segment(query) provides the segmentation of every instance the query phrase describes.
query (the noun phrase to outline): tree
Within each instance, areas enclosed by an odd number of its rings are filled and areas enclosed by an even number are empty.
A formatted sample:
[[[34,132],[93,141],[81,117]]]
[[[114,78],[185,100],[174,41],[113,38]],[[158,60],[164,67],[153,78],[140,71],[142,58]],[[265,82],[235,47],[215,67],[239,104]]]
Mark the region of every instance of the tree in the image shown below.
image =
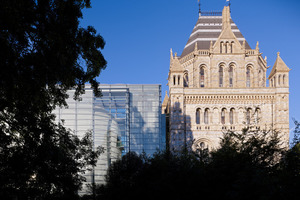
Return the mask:
[[[300,129],[300,123],[296,120],[294,120],[295,125],[294,136],[291,149],[288,150],[282,160],[281,165],[282,170],[280,175],[280,179],[282,184],[281,194],[287,199],[298,199],[298,198],[300,194],[299,190],[300,182]]]
[[[219,148],[211,151],[192,152],[184,148],[182,152],[158,152],[152,158],[144,159],[138,156],[128,156],[112,165],[108,173],[106,185],[97,188],[97,192],[96,199],[118,199],[122,198],[127,199],[160,199],[164,198],[177,200],[182,199],[191,199],[197,197],[201,198],[207,196],[212,199],[277,199],[277,197],[284,199],[289,190],[287,186],[290,182],[284,181],[284,171],[281,163],[286,151],[281,146],[278,132],[274,131],[254,130],[248,128],[239,133],[229,131],[224,133]],[[296,182],[294,191],[297,192],[296,186],[300,186]]]
[[[221,138],[220,148],[211,152],[211,160],[207,166],[207,192],[213,194],[213,198],[217,198],[224,197],[228,199],[268,199],[275,198],[280,185],[277,178],[280,167],[280,161],[283,155],[284,151],[281,145],[278,131],[253,130],[250,128],[246,128],[240,133],[233,132],[231,131],[225,132],[222,139]],[[217,187],[218,193],[212,193]]]
[[[56,106],[66,106],[67,90],[71,88],[76,88],[74,98],[80,100],[80,95],[84,93],[84,83],[89,82],[93,88],[96,96],[101,95],[96,78],[106,66],[106,62],[100,50],[104,48],[105,42],[93,27],[79,28],[79,18],[82,18],[82,9],[90,7],[90,0],[3,0],[0,6],[0,44],[2,51],[0,55],[0,151],[0,199],[16,198],[21,199],[76,199],[78,190],[84,178],[79,173],[89,165],[94,165],[95,161],[101,150],[93,151],[89,135],[80,140],[62,126],[54,123],[55,116],[51,113]]]

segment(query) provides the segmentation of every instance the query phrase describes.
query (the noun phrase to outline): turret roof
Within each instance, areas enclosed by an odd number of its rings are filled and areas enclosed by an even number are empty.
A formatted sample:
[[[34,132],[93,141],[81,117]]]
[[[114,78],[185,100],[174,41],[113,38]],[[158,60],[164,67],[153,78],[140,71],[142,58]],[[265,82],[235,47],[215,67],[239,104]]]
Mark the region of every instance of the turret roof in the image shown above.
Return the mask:
[[[289,72],[290,70],[284,62],[280,56],[280,55],[279,51],[277,54],[277,58],[271,72],[269,76],[269,80],[275,73],[280,72]]]
[[[216,42],[222,31],[222,18],[221,14],[217,14],[217,16],[216,17],[216,13],[210,13],[206,12],[205,15],[206,16],[200,15],[196,24],[183,51],[180,57],[182,57],[181,58],[194,51],[195,45],[197,42],[197,46],[199,50],[208,50],[210,47],[211,40],[213,44]],[[236,25],[230,17],[231,28],[234,34],[242,46],[242,44],[245,39],[244,37]],[[251,49],[249,45],[246,40],[246,50],[247,49]]]

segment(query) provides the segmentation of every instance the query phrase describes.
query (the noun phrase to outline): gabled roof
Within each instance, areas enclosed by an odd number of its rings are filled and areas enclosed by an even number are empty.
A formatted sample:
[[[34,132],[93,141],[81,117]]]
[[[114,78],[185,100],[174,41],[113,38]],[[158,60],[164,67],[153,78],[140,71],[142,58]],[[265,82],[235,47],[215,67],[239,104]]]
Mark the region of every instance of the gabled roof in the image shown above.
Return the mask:
[[[279,51],[277,54],[277,58],[270,74],[268,78],[269,80],[275,73],[280,72],[289,72],[290,70],[284,62],[280,56],[280,55]]]
[[[208,50],[210,47],[211,40],[212,41],[214,45],[220,35],[222,31],[222,17],[221,15],[217,16],[210,16],[207,14],[205,14],[209,16],[205,16],[200,15],[196,24],[184,49],[180,57],[182,57],[181,58],[194,51],[195,45],[197,42],[197,48],[200,50]],[[230,17],[231,28],[234,34],[242,46],[242,44],[245,39],[244,37],[236,25]],[[246,40],[246,50],[247,49],[251,49],[249,45]]]

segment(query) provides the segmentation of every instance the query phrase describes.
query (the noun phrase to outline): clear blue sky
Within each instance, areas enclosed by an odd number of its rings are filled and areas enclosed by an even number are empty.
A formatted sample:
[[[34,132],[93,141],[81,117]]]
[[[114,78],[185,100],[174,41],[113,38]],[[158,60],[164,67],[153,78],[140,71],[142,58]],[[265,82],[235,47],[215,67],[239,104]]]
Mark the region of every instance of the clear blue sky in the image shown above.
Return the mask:
[[[103,51],[104,56],[108,63],[107,68],[101,74],[98,79],[100,83],[115,84],[119,83],[130,84],[162,84],[162,97],[165,94],[169,67],[170,47],[180,55],[196,23],[198,16],[198,5],[197,0],[92,0],[92,8],[84,10],[84,15],[80,26],[85,27],[89,25],[94,26],[98,32],[105,38],[106,45]],[[290,72],[290,127],[292,131],[294,126],[292,117],[300,121],[300,42],[300,1],[290,0],[231,0],[231,15],[234,21],[252,48],[255,48],[257,40],[260,42],[260,50],[264,56],[268,56],[268,65],[271,66],[267,73],[268,76],[276,59],[276,55],[278,51],[288,67],[292,69]],[[227,0],[201,0],[201,6],[203,11],[221,11]]]

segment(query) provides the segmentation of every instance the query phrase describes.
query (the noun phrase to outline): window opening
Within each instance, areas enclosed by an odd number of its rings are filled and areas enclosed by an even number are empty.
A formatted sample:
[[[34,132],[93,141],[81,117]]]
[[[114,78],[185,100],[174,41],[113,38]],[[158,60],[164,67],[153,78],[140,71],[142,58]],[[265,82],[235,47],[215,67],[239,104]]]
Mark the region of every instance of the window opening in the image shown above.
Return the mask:
[[[225,124],[225,109],[222,109],[221,114],[221,123],[224,124]]]
[[[220,65],[219,70],[219,87],[223,87],[223,69]]]
[[[196,124],[200,124],[200,109],[199,107],[196,111]]]
[[[204,123],[207,124],[209,123],[209,117],[208,119],[209,115],[208,110],[207,108],[204,113]]]
[[[204,87],[205,85],[204,80],[205,82],[205,72],[203,67],[201,67],[200,72],[200,87]]]
[[[233,87],[233,68],[231,65],[229,68],[229,72],[228,70],[229,74],[229,87]]]
[[[230,112],[229,116],[230,118],[230,124],[233,124],[234,122],[234,109],[231,109]]]
[[[251,71],[250,67],[247,67],[246,78],[246,87],[250,87],[251,86],[250,83],[251,78],[250,75]]]

